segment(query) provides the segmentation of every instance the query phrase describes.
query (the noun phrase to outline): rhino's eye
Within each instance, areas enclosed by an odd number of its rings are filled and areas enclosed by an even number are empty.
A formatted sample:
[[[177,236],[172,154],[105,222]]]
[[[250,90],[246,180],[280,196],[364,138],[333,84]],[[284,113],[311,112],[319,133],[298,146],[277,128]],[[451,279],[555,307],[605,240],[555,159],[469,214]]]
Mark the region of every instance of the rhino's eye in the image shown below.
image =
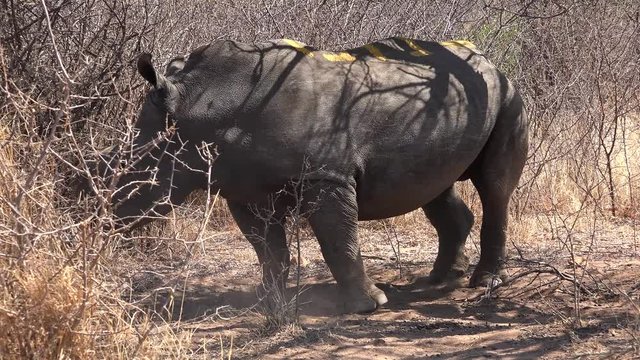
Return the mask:
[[[153,91],[149,94],[149,98],[151,102],[157,109],[158,110],[162,111],[166,110],[166,103],[167,93],[165,89],[164,88],[160,88],[160,89],[151,90]]]
[[[152,93],[151,91],[149,98],[151,102],[151,104],[158,108],[161,106],[162,102],[162,101],[159,96],[157,91],[153,91]]]

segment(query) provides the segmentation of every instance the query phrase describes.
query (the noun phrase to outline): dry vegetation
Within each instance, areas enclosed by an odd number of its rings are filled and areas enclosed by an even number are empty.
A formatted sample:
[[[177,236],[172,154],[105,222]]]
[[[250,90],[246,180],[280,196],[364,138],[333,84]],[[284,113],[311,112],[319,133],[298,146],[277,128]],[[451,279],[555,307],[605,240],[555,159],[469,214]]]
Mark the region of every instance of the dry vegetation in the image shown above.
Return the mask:
[[[284,343],[255,331],[236,341],[224,329],[225,307],[210,308],[223,327],[207,332],[179,316],[187,313],[184,291],[195,274],[248,267],[247,279],[256,273],[253,256],[227,246],[239,237],[222,202],[212,196],[205,204],[201,196],[171,214],[169,219],[129,235],[109,229],[109,198],[113,184],[93,183],[100,197],[78,200],[73,193],[72,174],[88,171],[82,159],[111,144],[126,144],[144,91],[143,81],[135,74],[133,61],[141,51],[153,52],[158,63],[220,37],[250,41],[287,37],[323,48],[344,48],[395,35],[435,40],[470,39],[512,79],[524,95],[531,123],[531,149],[525,173],[512,203],[511,270],[517,280],[477,299],[496,299],[497,306],[516,299],[548,305],[547,311],[574,336],[603,314],[588,310],[593,302],[610,310],[619,306],[626,317],[615,321],[627,346],[596,348],[591,354],[630,356],[637,350],[637,274],[637,227],[640,220],[640,5],[636,0],[426,1],[183,1],[100,0],[20,1],[0,1],[0,253],[0,358],[168,358],[246,356],[277,352],[278,347],[255,345],[274,341],[290,350],[319,338],[330,344],[338,335],[326,337],[317,330],[290,330]],[[371,269],[392,269],[379,277],[390,281],[405,280],[417,263],[427,270],[431,264],[415,241],[427,231],[419,213],[362,226],[364,252],[373,259],[394,258],[382,265],[369,262]],[[480,205],[471,186],[462,183],[461,190],[476,212]],[[328,330],[343,337],[351,330]],[[308,240],[308,253],[320,254]],[[469,248],[478,244],[476,228]],[[553,302],[565,294],[566,306]],[[295,350],[290,356],[311,356]],[[384,329],[400,325],[389,322]]]

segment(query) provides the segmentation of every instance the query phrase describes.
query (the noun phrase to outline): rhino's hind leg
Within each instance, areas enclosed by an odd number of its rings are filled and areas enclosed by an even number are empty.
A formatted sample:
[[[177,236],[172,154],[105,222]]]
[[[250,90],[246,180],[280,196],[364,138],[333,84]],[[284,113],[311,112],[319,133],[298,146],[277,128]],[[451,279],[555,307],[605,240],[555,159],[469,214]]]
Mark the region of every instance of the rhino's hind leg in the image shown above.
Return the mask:
[[[233,217],[243,234],[253,246],[255,250],[260,264],[262,268],[262,285],[268,291],[272,289],[276,286],[277,290],[284,291],[286,282],[288,277],[290,261],[290,254],[286,239],[286,235],[284,227],[285,217],[280,214],[274,214],[271,216],[261,216],[257,214],[245,204],[237,204],[229,201],[228,206]]]
[[[522,101],[516,93],[509,105],[502,109],[490,139],[485,146],[478,165],[471,174],[471,179],[479,194],[483,210],[483,215],[480,238],[481,255],[479,261],[470,280],[470,287],[485,286],[492,283],[492,279],[497,276],[504,279],[505,275],[502,267],[504,262],[508,212],[508,206],[512,192],[516,187],[521,175],[527,155],[528,142],[526,118],[522,110]]]
[[[452,186],[429,203],[422,207],[427,217],[436,230],[438,235],[439,244],[437,257],[432,270],[427,280],[429,283],[436,284],[451,280],[455,280],[463,276],[468,268],[469,264],[468,258],[464,253],[464,245],[474,221],[473,215],[464,202],[458,197],[453,186]]]
[[[506,273],[502,270],[505,254],[506,233],[508,209],[508,198],[491,190],[490,186],[483,185],[482,190],[478,188],[483,208],[483,215],[480,239],[480,248],[481,250],[480,259],[471,277],[469,285],[472,287],[485,286],[491,283],[493,277],[500,277],[503,281]]]
[[[343,299],[345,310],[351,313],[362,313],[374,311],[377,307],[386,303],[387,299],[383,291],[376,287],[372,280],[366,274],[357,239],[357,219],[358,213],[355,188],[335,185],[315,184],[314,189],[305,193],[305,198],[309,203],[309,222],[320,244],[322,253],[329,268],[336,281]]]

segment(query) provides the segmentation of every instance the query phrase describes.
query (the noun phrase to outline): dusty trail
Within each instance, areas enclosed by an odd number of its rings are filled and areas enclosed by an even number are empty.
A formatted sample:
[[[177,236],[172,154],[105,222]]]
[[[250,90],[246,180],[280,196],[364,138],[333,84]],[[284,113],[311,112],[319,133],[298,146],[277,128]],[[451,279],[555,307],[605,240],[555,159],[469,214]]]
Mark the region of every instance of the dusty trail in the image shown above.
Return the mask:
[[[390,244],[387,231],[373,227],[361,228],[361,242],[370,275],[384,286],[390,301],[385,308],[368,315],[342,315],[337,310],[337,292],[314,239],[304,238],[302,252],[306,263],[301,274],[305,290],[301,296],[301,327],[272,332],[265,330],[263,317],[256,312],[254,287],[259,280],[257,261],[252,250],[238,232],[233,232],[193,259],[186,272],[174,273],[169,269],[162,277],[165,284],[172,282],[185,291],[184,303],[179,292],[175,293],[172,318],[181,328],[193,330],[192,342],[197,356],[219,358],[221,350],[233,358],[306,359],[347,358],[351,359],[444,358],[564,358],[568,356],[630,358],[638,355],[637,329],[639,313],[629,301],[638,302],[640,295],[637,279],[640,271],[633,240],[619,223],[599,231],[597,244],[586,235],[575,240],[576,254],[588,271],[583,276],[583,282],[592,293],[584,295],[580,302],[582,325],[573,327],[573,285],[550,274],[528,275],[497,291],[497,298],[483,298],[486,289],[422,286],[413,284],[413,280],[428,273],[436,253],[436,244],[435,235],[426,225],[411,226],[411,231],[399,231],[391,238],[394,245],[400,244],[400,262]],[[544,260],[558,269],[571,273],[572,266],[564,251],[560,251],[558,243],[542,232],[518,247],[528,259]],[[473,261],[477,260],[475,231],[466,247]],[[516,274],[523,269],[513,260],[509,273]],[[592,253],[586,263],[580,256],[590,248]],[[151,281],[144,288],[151,289],[163,282]],[[295,282],[292,275],[289,292],[295,292]],[[164,303],[162,297],[155,303],[158,311]],[[512,245],[509,255],[518,256]]]

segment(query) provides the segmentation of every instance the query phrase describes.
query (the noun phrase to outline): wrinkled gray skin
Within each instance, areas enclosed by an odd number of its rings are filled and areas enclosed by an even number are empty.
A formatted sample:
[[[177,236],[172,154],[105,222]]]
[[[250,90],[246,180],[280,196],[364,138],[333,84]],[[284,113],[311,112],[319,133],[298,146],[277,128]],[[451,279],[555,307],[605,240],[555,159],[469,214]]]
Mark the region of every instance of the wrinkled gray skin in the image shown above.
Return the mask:
[[[462,277],[469,266],[463,247],[473,222],[473,215],[454,190],[453,183],[470,178],[477,189],[483,206],[480,259],[470,279],[470,286],[486,285],[495,275],[502,275],[508,202],[521,174],[527,152],[527,127],[521,98],[508,80],[480,53],[465,47],[416,41],[430,55],[414,57],[404,41],[392,38],[375,43],[387,60],[377,59],[363,48],[349,50],[356,61],[331,62],[316,53],[309,57],[280,40],[253,45],[221,40],[192,52],[187,61],[173,60],[164,76],[153,68],[150,55],[143,53],[138,62],[138,71],[153,86],[135,126],[139,131],[135,144],[140,147],[169,126],[176,127],[171,141],[163,141],[133,167],[138,171],[157,166],[156,185],[143,187],[132,194],[122,190],[113,200],[118,204],[114,213],[125,223],[146,213],[164,196],[169,196],[171,204],[180,204],[191,191],[209,186],[226,198],[235,221],[257,252],[266,284],[280,284],[287,277],[290,257],[282,224],[296,199],[288,195],[270,196],[283,189],[303,190],[302,207],[321,246],[322,253],[340,289],[347,312],[368,312],[387,302],[385,295],[366,274],[357,240],[357,221],[387,218],[422,208],[439,235],[439,251],[428,281],[435,283]],[[195,149],[203,143],[215,144],[219,155],[213,166],[211,184],[206,177],[208,166]],[[268,207],[276,211],[268,226],[252,208]],[[119,180],[122,186],[147,177],[143,172],[130,174]],[[154,207],[154,212],[164,214],[172,209],[169,203]],[[176,155],[177,147],[183,146],[183,151]]]

